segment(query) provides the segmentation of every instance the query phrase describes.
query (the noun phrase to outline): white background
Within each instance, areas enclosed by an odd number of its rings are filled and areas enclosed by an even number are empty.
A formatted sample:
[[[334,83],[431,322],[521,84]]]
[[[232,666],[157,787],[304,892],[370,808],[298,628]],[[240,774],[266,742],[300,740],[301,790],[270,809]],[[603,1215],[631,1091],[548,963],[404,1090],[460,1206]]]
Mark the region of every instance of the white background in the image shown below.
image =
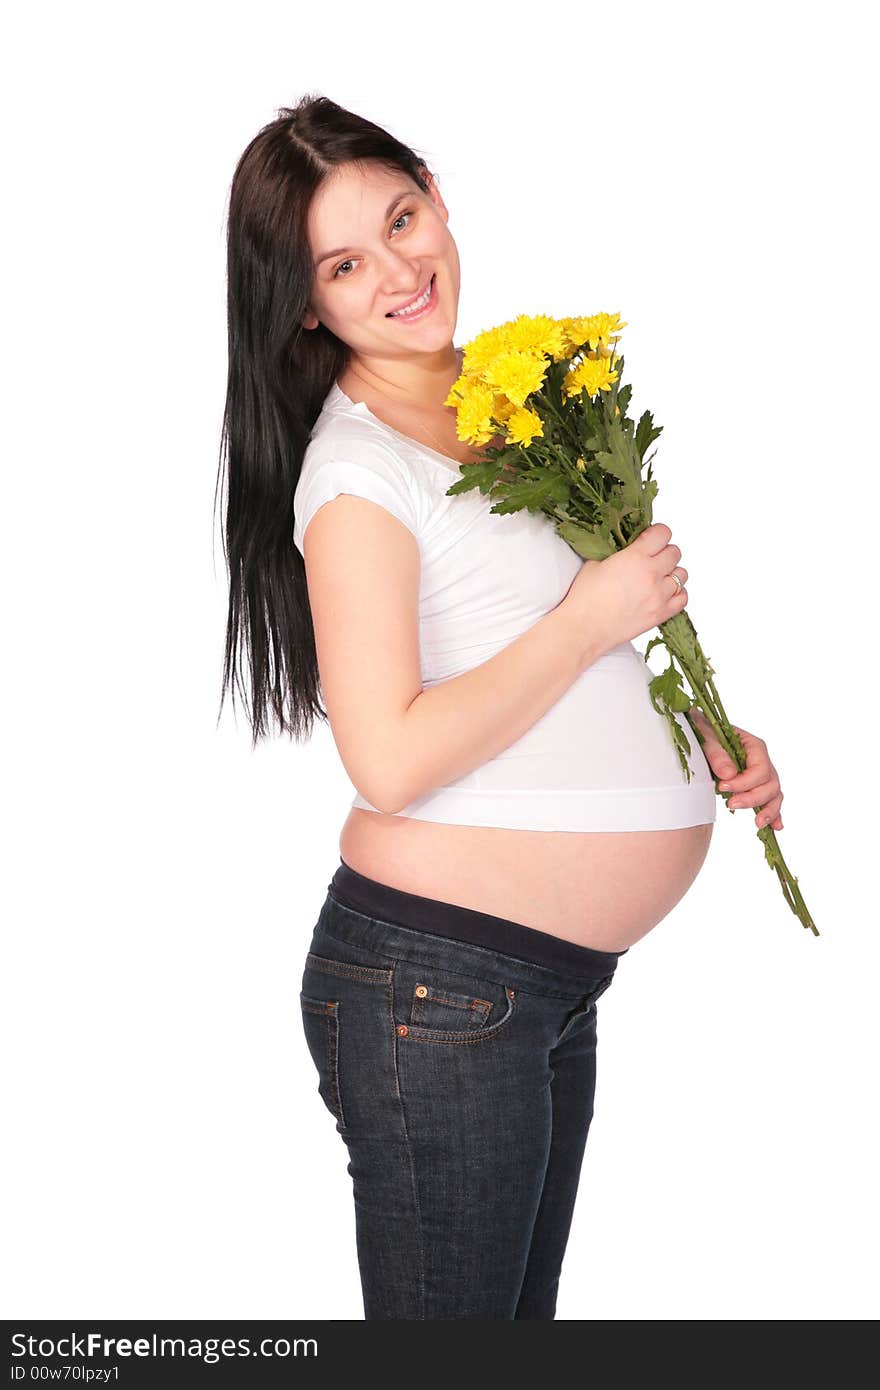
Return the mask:
[[[352,793],[326,726],[304,747],[274,737],[253,752],[245,717],[218,708],[227,593],[215,484],[226,374],[224,216],[235,160],[259,128],[305,92],[322,93],[386,126],[425,156],[438,177],[463,265],[457,343],[514,313],[620,311],[634,413],[650,407],[659,424],[655,518],[670,524],[689,573],[690,608],[732,719],[766,739],[785,791],[781,845],[822,934],[816,939],[791,915],[755,837],[752,812],[719,813],[710,855],[686,899],[628,955],[601,1006],[597,1102],[559,1299],[559,1319],[862,1319],[876,1316],[877,1154],[876,688],[868,677],[876,643],[877,289],[868,5],[765,4],[623,4],[537,11],[522,29],[489,6],[426,15],[408,4],[45,6],[11,20],[3,92],[6,441],[3,547],[6,636],[4,804],[6,1110],[4,1315],[50,1318],[362,1318],[347,1154],[319,1097],[297,1010],[304,951],[338,857],[338,836]]]

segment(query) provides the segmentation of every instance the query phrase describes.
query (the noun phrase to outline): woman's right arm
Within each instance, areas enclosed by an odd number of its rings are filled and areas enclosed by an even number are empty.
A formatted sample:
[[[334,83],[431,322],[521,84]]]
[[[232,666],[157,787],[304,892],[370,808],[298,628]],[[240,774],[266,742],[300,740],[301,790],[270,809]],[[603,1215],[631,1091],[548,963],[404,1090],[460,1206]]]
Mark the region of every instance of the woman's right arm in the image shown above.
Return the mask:
[[[381,812],[396,813],[413,800],[480,767],[520,738],[602,653],[681,610],[688,596],[667,598],[677,547],[665,546],[669,528],[656,523],[610,560],[585,563],[562,601],[495,656],[459,676],[422,690],[419,654],[419,554],[417,541],[409,529],[374,502],[344,493],[319,509],[306,529],[303,545],[322,691],[334,739],[347,772],[358,792]]]

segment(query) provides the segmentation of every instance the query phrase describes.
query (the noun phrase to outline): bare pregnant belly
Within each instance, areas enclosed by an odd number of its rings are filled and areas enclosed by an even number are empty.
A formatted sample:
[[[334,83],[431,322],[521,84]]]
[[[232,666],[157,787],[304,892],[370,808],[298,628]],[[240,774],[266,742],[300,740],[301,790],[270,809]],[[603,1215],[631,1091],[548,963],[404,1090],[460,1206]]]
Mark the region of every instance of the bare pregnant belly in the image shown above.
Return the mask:
[[[352,808],[340,835],[340,857],[354,870],[391,887],[502,917],[579,944],[603,950],[622,951],[641,939],[670,912],[691,886],[707,854],[714,826],[708,823],[672,830],[612,832],[543,832],[449,825]]]

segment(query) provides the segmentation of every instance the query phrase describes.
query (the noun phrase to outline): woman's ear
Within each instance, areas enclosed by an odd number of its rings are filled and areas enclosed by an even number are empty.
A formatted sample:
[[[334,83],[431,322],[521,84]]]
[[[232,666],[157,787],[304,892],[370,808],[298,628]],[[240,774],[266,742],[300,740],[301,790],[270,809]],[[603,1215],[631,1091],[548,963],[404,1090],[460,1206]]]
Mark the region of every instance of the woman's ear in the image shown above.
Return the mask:
[[[436,178],[427,168],[423,168],[423,176],[428,185],[428,195],[436,205],[445,218],[448,220],[448,211],[443,201]]]

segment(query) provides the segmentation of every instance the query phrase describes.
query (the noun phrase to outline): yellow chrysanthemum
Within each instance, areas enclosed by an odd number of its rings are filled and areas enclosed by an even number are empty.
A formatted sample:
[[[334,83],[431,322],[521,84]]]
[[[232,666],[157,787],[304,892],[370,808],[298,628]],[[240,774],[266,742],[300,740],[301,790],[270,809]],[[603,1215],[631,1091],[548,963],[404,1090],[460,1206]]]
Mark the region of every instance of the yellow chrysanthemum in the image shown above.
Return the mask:
[[[571,357],[576,353],[588,339],[591,322],[590,318],[569,316],[561,320],[565,337],[567,351],[566,356]]]
[[[565,339],[561,323],[546,315],[529,316],[520,315],[507,327],[507,344],[509,350],[537,356],[546,356],[555,361],[565,356]]]
[[[496,394],[492,412],[493,418],[500,424],[504,424],[518,408],[502,394]]]
[[[564,325],[569,347],[569,356],[588,345],[594,352],[598,349],[603,356],[609,356],[613,350],[612,344],[616,341],[626,323],[620,321],[620,315],[601,312],[593,315],[569,318],[562,321]]]
[[[458,378],[444,404],[457,407],[456,430],[459,440],[479,446],[488,442],[496,432],[492,422],[496,393],[486,384],[476,379]]]
[[[548,364],[544,356],[512,348],[503,352],[485,366],[483,375],[486,381],[495,391],[502,394],[516,406],[523,406],[528,396],[543,385]]]
[[[563,388],[571,398],[585,387],[592,398],[600,390],[608,390],[617,377],[614,346],[625,324],[618,315],[602,312],[587,316],[573,316],[555,319],[547,315],[520,315],[479,334],[464,346],[461,373],[444,403],[456,409],[458,438],[476,445],[487,443],[497,431],[507,429],[508,441],[522,442],[543,434],[540,418],[525,405],[529,396],[543,388],[549,364],[578,357],[578,364],[564,377]]]
[[[534,411],[523,408],[516,408],[506,421],[506,442],[510,444],[522,444],[528,446],[534,438],[543,436],[543,425],[541,419]]]
[[[484,370],[507,346],[507,332],[509,325],[502,324],[485,331],[464,345],[463,353],[462,376],[481,377]]]
[[[613,357],[609,359],[601,358],[595,360],[585,358],[565,376],[563,388],[568,396],[575,396],[585,387],[591,399],[600,390],[609,390],[613,381],[617,380],[617,373],[611,370],[617,359]]]
[[[547,315],[519,315],[516,319],[510,320],[480,334],[464,346],[463,373],[485,375],[486,369],[496,358],[506,352],[513,351],[548,357],[555,361],[561,360],[569,355],[569,343],[564,330],[564,322]]]
[[[626,323],[621,323],[619,313],[611,314],[600,312],[592,316],[591,325],[588,340],[592,348],[613,343],[618,339]],[[610,355],[606,351],[603,355]]]

